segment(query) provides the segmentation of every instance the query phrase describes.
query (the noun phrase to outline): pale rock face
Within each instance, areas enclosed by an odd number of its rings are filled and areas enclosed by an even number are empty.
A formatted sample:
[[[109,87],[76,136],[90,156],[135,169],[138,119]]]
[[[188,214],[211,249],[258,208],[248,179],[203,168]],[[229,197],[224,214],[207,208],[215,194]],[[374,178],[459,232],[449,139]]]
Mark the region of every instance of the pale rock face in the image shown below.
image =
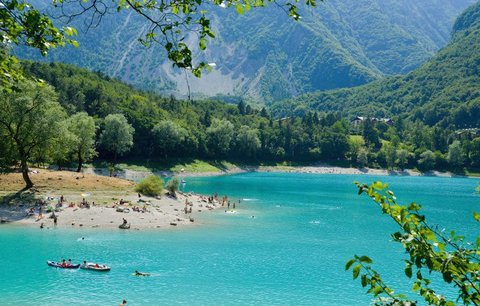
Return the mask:
[[[274,6],[251,11],[240,17],[232,10],[219,8],[210,14],[217,37],[209,45],[205,52],[195,52],[195,62],[204,61],[215,64],[211,73],[207,73],[200,79],[173,68],[170,62],[166,61],[165,51],[159,46],[144,48],[137,40],[147,28],[143,19],[128,11],[106,16],[99,27],[86,32],[79,31],[80,48],[65,47],[50,53],[46,60],[61,61],[100,71],[142,88],[183,97],[187,97],[189,85],[192,97],[200,97],[221,95],[246,97],[261,103],[269,103],[311,91],[355,86],[366,83],[386,75],[402,74],[410,71],[422,64],[449,41],[454,19],[475,0],[427,0],[423,1],[409,0],[334,0],[319,3],[316,9],[300,8],[302,19],[298,22],[289,19],[284,12]],[[40,59],[36,51],[20,49],[16,53],[25,58]],[[195,36],[188,36],[185,40],[195,46]],[[73,25],[81,29],[83,20],[77,19]]]

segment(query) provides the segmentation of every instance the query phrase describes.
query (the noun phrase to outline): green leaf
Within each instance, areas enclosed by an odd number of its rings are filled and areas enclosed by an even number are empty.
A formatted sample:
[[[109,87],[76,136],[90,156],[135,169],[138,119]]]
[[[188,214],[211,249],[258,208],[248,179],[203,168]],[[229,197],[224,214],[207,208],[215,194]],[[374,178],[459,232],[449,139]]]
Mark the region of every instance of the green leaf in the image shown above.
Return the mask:
[[[361,278],[361,283],[362,287],[366,287],[367,283],[368,282],[367,277],[366,275],[362,275]]]
[[[372,186],[374,189],[381,190],[383,189],[383,184],[381,183],[383,182],[377,181],[373,183]]]
[[[451,272],[449,271],[447,271],[442,274],[443,278],[447,283],[451,283],[453,279],[453,276]]]
[[[353,279],[354,279],[358,278],[361,268],[361,267],[362,266],[358,265],[354,267],[353,270]]]
[[[77,30],[75,28],[71,27],[65,27],[64,30],[65,34],[69,36],[76,36],[77,34]]]
[[[473,212],[473,216],[475,220],[480,222],[480,214],[476,212]]]
[[[412,287],[413,292],[414,291],[416,291],[420,290],[421,287],[419,282],[415,282]]]
[[[362,256],[358,259],[362,262],[371,264],[373,261],[367,256]]]
[[[236,8],[236,12],[241,15],[245,14],[244,13],[244,9],[242,5],[241,4],[237,4],[235,8]]]
[[[206,49],[206,45],[207,43],[205,38],[201,38],[199,41],[199,46],[201,50],[205,50]]]
[[[412,269],[411,265],[407,265],[407,267],[405,269],[405,273],[407,277],[411,278],[412,276]]]
[[[349,260],[346,264],[345,269],[346,270],[348,270],[356,260],[354,259]]]
[[[373,293],[375,297],[376,296],[380,294],[380,292],[384,291],[383,290],[381,286],[377,286],[373,289]]]

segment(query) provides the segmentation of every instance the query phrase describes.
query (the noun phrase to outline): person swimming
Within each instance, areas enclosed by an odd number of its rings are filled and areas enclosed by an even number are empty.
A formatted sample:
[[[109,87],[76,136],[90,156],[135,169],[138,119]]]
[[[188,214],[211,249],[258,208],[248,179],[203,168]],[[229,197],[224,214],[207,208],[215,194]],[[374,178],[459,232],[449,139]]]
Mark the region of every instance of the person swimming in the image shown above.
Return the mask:
[[[150,276],[150,273],[138,272],[140,271],[136,270],[135,271],[134,275],[137,276]]]

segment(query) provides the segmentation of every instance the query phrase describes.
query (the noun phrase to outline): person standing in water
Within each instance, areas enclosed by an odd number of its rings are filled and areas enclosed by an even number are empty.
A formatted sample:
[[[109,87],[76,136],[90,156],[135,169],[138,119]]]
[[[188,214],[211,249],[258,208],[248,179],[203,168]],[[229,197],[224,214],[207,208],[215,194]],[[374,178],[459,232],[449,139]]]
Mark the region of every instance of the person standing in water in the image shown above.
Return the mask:
[[[125,300],[124,299],[120,305],[119,303],[119,306],[123,306],[127,305],[127,301]]]

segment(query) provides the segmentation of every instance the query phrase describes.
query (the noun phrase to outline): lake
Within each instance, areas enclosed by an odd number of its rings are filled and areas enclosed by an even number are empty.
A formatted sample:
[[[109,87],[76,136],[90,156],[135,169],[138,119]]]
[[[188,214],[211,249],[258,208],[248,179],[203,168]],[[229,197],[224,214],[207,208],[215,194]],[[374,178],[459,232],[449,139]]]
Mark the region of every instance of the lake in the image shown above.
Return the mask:
[[[386,282],[398,292],[410,292],[410,284],[404,282],[404,252],[400,245],[392,242],[389,235],[397,230],[395,226],[366,196],[358,196],[353,180],[370,183],[378,179],[389,183],[401,203],[417,202],[421,204],[429,222],[465,235],[470,239],[480,234],[480,225],[473,220],[472,211],[480,212],[480,196],[474,192],[479,180],[462,178],[390,176],[290,174],[284,173],[246,173],[235,175],[212,177],[187,178],[182,190],[208,194],[228,195],[237,202],[237,214],[226,214],[222,209],[197,217],[200,226],[156,231],[124,231],[92,229],[66,229],[44,230],[9,225],[0,227],[0,305],[117,305],[126,298],[129,305],[163,305],[167,304],[200,305],[369,305],[372,299],[352,276],[350,271],[344,271],[345,262],[356,254],[370,256]],[[112,272],[98,273],[80,270],[69,271],[48,267],[45,261],[71,257],[74,262],[95,261],[111,265]],[[135,270],[151,272],[152,277],[135,277],[130,274]]]

